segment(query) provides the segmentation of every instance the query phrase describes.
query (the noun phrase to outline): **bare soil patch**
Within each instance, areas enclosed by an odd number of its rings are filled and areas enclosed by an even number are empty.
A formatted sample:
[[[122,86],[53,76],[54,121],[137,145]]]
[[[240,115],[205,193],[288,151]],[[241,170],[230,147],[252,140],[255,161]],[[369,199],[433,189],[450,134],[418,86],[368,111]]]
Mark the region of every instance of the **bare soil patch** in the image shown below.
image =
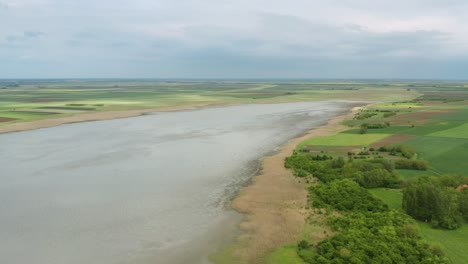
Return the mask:
[[[440,115],[451,113],[455,112],[453,111],[445,110],[441,110],[439,111],[425,111],[409,113],[405,114],[401,114],[391,118],[389,118],[389,122],[392,124],[397,125],[420,124],[424,124],[432,122],[431,118]]]
[[[371,145],[370,146],[370,147],[377,148],[387,145],[399,143],[399,142],[410,139],[416,137],[413,135],[393,135],[386,138]]]
[[[19,119],[12,118],[0,117],[0,122],[9,122],[14,121]]]

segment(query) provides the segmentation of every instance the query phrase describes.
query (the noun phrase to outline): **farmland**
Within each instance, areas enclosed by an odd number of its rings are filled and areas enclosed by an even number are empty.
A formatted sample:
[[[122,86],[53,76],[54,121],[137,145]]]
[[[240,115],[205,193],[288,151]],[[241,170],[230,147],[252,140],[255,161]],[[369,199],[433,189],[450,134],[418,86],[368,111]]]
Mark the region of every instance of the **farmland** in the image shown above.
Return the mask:
[[[167,109],[178,109],[248,103],[272,103],[327,100],[382,101],[390,102],[398,98],[409,100],[419,96],[418,92],[398,86],[393,87],[387,83],[360,81],[345,82],[295,81],[207,81],[197,80],[193,81],[185,80],[172,81],[154,80],[0,80],[0,126],[5,126],[16,123],[83,115],[84,114],[117,111],[144,110],[156,111]]]
[[[422,86],[413,88],[423,95],[411,101],[405,101],[373,104],[364,108],[352,118],[341,123],[348,128],[338,134],[308,139],[298,145],[297,152],[319,158],[323,155],[329,159],[343,158],[349,160],[362,160],[385,159],[397,162],[400,158],[398,153],[390,153],[381,146],[405,146],[414,150],[413,160],[426,160],[429,168],[421,170],[396,169],[402,182],[417,179],[426,175],[434,176],[455,174],[468,175],[468,125],[468,91],[456,88],[446,89]],[[468,258],[468,253],[465,249],[468,245],[467,223],[455,230],[436,229],[427,223],[417,222],[419,232],[422,238],[428,242],[439,246],[443,249],[450,263],[465,263]],[[392,210],[404,212],[402,206],[403,194],[401,189],[381,188],[368,189],[371,194],[381,200]],[[311,209],[311,215],[317,214],[317,209]],[[320,241],[308,239],[315,244]],[[281,248],[282,252],[288,248]],[[297,175],[303,176],[306,172]],[[310,185],[315,187],[315,182]]]

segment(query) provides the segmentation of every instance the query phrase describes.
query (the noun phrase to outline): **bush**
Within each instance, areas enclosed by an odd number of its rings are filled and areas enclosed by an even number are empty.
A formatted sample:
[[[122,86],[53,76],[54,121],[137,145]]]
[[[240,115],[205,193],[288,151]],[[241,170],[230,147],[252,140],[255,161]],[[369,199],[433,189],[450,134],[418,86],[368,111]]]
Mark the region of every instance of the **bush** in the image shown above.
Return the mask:
[[[315,187],[311,187],[310,191],[315,195],[314,206],[321,207],[329,206],[337,210],[344,211],[350,211],[379,212],[388,210],[388,206],[380,200],[376,198],[365,189],[357,184],[354,180],[345,179],[341,180],[336,180],[327,184],[320,184]]]
[[[363,126],[362,125],[359,131],[360,134],[366,134],[368,130],[367,127]]]
[[[395,167],[398,169],[417,170],[426,170],[428,169],[428,165],[426,161],[422,160],[412,160],[404,159],[400,159],[395,161]]]
[[[330,223],[332,227],[338,234],[322,241],[317,246],[316,251],[303,249],[299,251],[301,257],[308,263],[416,263],[439,264],[450,263],[447,259],[443,257],[443,253],[439,247],[426,244],[420,239],[413,221],[405,214],[395,211],[387,211],[389,212],[369,213],[349,213],[343,217],[331,219]]]

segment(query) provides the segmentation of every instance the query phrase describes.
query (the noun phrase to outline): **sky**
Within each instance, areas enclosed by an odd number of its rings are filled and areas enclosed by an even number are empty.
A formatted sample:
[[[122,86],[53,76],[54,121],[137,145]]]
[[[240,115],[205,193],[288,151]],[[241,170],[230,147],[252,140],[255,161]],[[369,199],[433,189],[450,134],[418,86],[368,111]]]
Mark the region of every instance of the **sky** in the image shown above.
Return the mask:
[[[459,0],[272,0],[71,0],[0,0],[0,78],[315,78],[468,79],[468,0]]]

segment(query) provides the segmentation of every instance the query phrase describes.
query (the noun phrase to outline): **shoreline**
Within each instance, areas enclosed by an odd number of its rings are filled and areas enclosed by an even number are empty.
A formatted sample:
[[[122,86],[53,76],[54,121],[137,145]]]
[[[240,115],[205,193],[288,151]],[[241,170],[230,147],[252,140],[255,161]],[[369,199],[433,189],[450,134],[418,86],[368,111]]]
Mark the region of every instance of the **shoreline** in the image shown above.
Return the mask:
[[[227,104],[213,104],[205,103],[203,104],[197,104],[181,106],[177,106],[154,108],[147,109],[125,110],[108,111],[98,112],[92,112],[77,114],[70,116],[58,117],[32,121],[21,122],[13,123],[8,125],[0,126],[0,134],[3,134],[17,132],[54,127],[67,124],[96,121],[100,121],[127,118],[140,116],[151,113],[196,110],[214,107],[230,106]]]
[[[21,122],[0,126],[0,135],[2,134],[25,131],[54,127],[67,124],[96,121],[100,121],[135,117],[153,113],[199,110],[209,108],[226,107],[244,104],[252,104],[250,103],[203,103],[199,104],[196,104],[180,106],[172,106],[146,109],[120,110],[82,113],[68,116]],[[295,102],[277,102],[279,103],[271,102],[257,102],[254,104],[270,104],[293,103]],[[326,102],[343,102],[356,103],[355,101],[339,100],[326,100]],[[296,101],[298,102],[307,102],[309,101]]]
[[[306,208],[308,192],[304,185],[293,176],[292,172],[284,167],[284,159],[292,154],[298,144],[311,137],[326,136],[348,129],[341,122],[351,117],[362,108],[371,104],[362,102],[362,105],[349,108],[344,113],[330,119],[324,124],[310,130],[304,134],[291,140],[281,147],[273,154],[263,158],[259,171],[253,178],[251,184],[241,189],[239,193],[232,201],[232,208],[245,216],[239,227],[242,233],[234,244],[243,245],[236,248],[231,252],[233,258],[238,258],[247,263],[263,263],[267,254],[277,248],[295,242],[299,237],[306,222],[308,212]]]

